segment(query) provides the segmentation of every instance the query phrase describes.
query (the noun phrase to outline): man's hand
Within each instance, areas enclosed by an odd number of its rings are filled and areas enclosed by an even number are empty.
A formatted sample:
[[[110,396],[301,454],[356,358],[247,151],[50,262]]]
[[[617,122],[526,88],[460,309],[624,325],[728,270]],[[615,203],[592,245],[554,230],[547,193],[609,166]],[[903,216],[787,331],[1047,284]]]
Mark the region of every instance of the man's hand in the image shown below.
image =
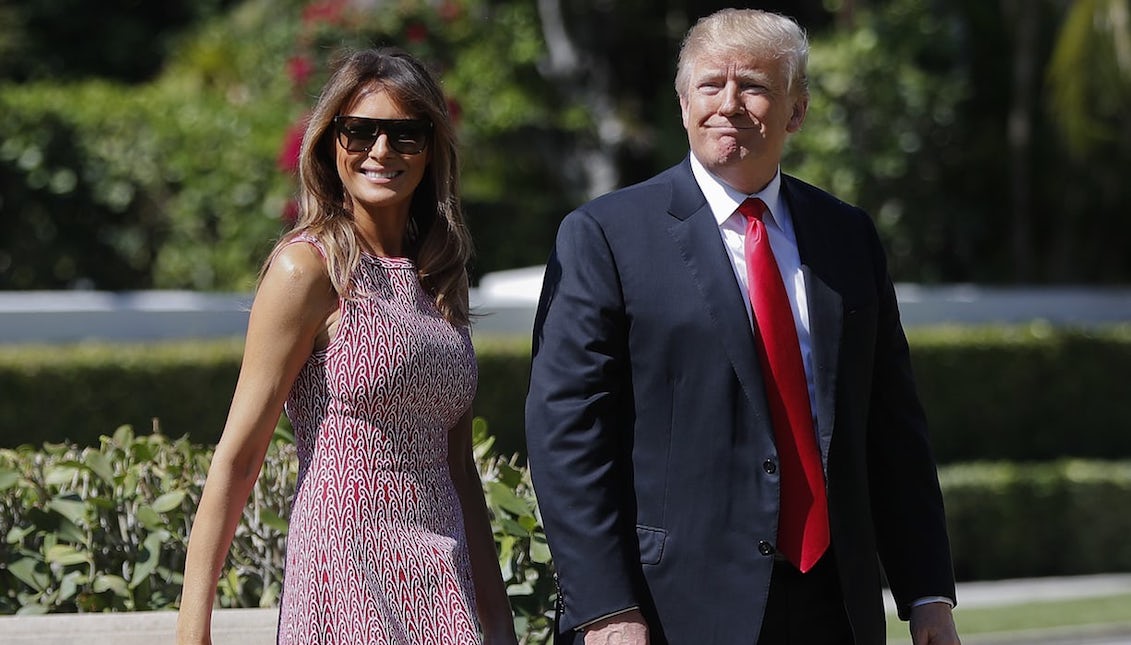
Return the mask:
[[[630,611],[612,616],[591,625],[585,629],[584,640],[585,645],[649,645],[649,639],[647,625],[640,611],[635,609]]]
[[[911,608],[910,631],[914,645],[961,645],[957,632],[950,605],[943,602],[933,602]]]

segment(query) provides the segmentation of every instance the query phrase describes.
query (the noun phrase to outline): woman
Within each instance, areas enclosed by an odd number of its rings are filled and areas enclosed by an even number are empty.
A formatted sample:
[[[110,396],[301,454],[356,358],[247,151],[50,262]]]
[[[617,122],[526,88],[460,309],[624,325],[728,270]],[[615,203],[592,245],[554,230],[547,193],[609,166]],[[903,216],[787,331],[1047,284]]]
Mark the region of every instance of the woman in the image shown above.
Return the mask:
[[[516,638],[471,446],[471,403],[476,387],[476,362],[469,338],[466,265],[471,247],[458,200],[458,162],[453,129],[442,93],[432,75],[417,61],[398,49],[364,50],[347,57],[328,82],[309,120],[300,155],[301,214],[294,230],[279,242],[263,269],[249,323],[242,367],[224,432],[216,450],[190,537],[178,627],[179,643],[210,643],[210,616],[217,582],[244,505],[258,474],[277,419],[284,406],[295,430],[300,466],[290,525],[278,637],[279,643],[514,643]]]

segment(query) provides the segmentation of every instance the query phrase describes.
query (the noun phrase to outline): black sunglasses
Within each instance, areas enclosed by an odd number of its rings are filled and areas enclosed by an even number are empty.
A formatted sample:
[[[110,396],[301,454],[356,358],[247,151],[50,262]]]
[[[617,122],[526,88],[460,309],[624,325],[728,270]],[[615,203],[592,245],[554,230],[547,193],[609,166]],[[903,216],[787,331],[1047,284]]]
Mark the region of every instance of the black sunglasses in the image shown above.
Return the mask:
[[[353,116],[337,115],[333,120],[339,144],[348,152],[357,153],[369,151],[382,133],[386,134],[389,147],[400,154],[414,155],[423,151],[427,147],[433,124],[427,119],[377,119]]]

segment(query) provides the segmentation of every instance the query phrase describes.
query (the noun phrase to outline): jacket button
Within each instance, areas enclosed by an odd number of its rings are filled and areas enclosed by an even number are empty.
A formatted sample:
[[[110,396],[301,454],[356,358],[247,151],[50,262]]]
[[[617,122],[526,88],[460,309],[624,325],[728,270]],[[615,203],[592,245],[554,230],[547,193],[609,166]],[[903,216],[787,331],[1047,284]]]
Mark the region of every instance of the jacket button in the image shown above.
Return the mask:
[[[777,473],[777,464],[771,459],[766,459],[762,465],[764,472],[771,475]]]
[[[554,572],[553,577],[555,585],[556,595],[555,603],[557,611],[561,613],[565,612],[566,608],[565,598],[560,585],[560,579],[558,573]]]
[[[775,553],[775,549],[773,545],[767,541],[763,540],[758,542],[758,547],[759,553],[764,556],[770,556]]]

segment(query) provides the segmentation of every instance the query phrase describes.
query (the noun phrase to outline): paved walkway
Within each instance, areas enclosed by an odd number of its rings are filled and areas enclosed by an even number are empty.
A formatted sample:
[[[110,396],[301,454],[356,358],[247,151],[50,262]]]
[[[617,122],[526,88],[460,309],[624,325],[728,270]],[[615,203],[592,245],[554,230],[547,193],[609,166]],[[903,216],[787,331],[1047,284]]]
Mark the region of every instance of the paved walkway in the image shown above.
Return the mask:
[[[0,643],[8,645],[148,645],[173,642],[176,613],[169,611],[105,614],[57,614],[45,616],[0,616]],[[1104,575],[966,583],[959,586],[960,610],[1032,602],[1109,596],[1131,593],[1131,574]],[[967,636],[963,638],[963,645],[1131,645],[1131,618],[1125,623],[1116,625],[1038,630],[1005,634]],[[214,620],[214,645],[273,645],[277,612],[271,609],[227,609],[215,611]]]

